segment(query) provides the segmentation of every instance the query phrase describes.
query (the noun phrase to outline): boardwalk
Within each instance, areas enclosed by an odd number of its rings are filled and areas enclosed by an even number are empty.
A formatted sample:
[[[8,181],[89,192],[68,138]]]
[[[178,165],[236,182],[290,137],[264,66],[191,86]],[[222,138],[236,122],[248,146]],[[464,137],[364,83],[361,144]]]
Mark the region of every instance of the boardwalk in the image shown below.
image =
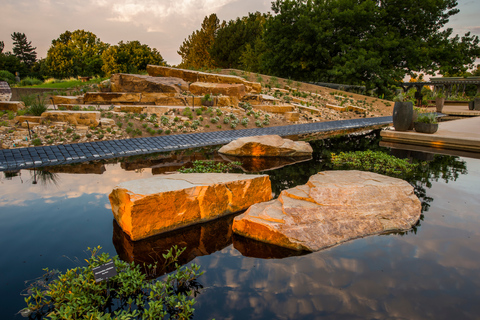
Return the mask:
[[[242,137],[274,134],[284,136],[341,130],[357,129],[389,124],[393,121],[391,116],[386,117],[368,118],[302,124],[262,128],[209,132],[128,139],[48,146],[0,150],[0,171],[69,164],[97,160],[177,150],[225,144]]]

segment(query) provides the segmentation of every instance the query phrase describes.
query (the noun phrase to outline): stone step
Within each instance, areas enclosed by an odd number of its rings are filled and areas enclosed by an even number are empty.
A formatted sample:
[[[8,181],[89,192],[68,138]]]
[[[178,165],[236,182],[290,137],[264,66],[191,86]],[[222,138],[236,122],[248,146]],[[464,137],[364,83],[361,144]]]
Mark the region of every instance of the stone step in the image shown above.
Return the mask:
[[[295,106],[288,104],[285,104],[281,105],[252,105],[252,108],[266,112],[271,113],[278,113],[283,114],[287,112],[291,112],[295,110]]]

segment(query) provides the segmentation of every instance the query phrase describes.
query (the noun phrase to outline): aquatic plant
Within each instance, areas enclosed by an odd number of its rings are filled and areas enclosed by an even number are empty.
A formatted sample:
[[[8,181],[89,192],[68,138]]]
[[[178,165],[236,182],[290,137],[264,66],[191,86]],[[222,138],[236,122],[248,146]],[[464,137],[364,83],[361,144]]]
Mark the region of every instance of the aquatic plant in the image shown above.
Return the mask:
[[[331,162],[334,167],[360,170],[365,171],[369,171],[382,174],[398,176],[410,173],[414,169],[419,165],[417,164],[413,164],[404,159],[400,159],[381,151],[373,151],[367,150],[367,151],[345,152],[347,153],[341,152],[339,154],[331,153]]]
[[[193,167],[189,168],[183,167],[178,170],[179,172],[184,173],[227,173],[235,169],[236,166],[240,166],[243,164],[240,162],[229,162],[231,163],[216,162],[212,160],[197,160],[193,162]]]
[[[177,262],[184,250],[174,246],[162,256],[166,261],[163,268],[175,267],[175,271],[162,279],[147,280],[148,274],[156,274],[157,264],[145,266],[147,274],[141,271],[140,265],[122,261],[116,256],[111,259],[107,253],[100,253],[101,246],[92,249],[88,247],[91,257],[87,260],[88,266],[70,269],[63,273],[57,270],[44,269],[44,276],[31,283],[27,289],[28,295],[25,299],[28,307],[20,311],[23,316],[38,318],[42,316],[51,319],[78,319],[82,318],[95,319],[131,319],[135,318],[146,319],[161,319],[168,316],[169,319],[189,319],[193,316],[195,300],[191,295],[199,293],[201,285],[195,280],[204,273],[199,271],[200,267],[194,263],[189,267],[180,267]],[[97,282],[94,275],[93,268],[103,265],[113,260],[117,274],[106,281]]]

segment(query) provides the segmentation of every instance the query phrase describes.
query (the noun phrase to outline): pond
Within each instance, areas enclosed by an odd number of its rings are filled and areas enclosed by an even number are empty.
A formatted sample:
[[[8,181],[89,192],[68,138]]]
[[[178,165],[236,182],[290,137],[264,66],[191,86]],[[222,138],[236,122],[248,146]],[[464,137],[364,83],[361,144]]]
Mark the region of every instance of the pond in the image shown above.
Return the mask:
[[[303,255],[232,235],[230,227],[233,216],[137,242],[131,242],[118,227],[113,219],[108,196],[114,186],[123,181],[145,178],[177,168],[193,159],[218,158],[214,148],[153,157],[140,157],[79,165],[0,173],[0,241],[3,250],[0,266],[0,287],[2,299],[2,319],[22,319],[17,312],[25,306],[21,294],[26,282],[41,276],[43,268],[64,270],[85,264],[84,259],[89,257],[85,248],[100,245],[103,251],[129,261],[145,262],[152,261],[174,243],[187,246],[182,262],[192,262],[200,265],[205,274],[198,278],[203,287],[196,299],[194,319],[357,319],[395,318],[476,319],[480,311],[478,300],[480,285],[480,221],[479,214],[480,160],[453,156],[431,155],[415,152],[402,152],[408,157],[428,159],[427,165],[407,180],[413,185],[422,203],[422,220],[409,232],[366,237],[318,252]],[[341,137],[312,142],[315,151],[312,159],[266,172],[271,178],[273,192],[277,195],[284,189],[305,183],[309,177],[319,171],[331,169],[329,154],[335,152],[373,149],[391,151],[378,146],[380,138],[377,131],[364,135]]]

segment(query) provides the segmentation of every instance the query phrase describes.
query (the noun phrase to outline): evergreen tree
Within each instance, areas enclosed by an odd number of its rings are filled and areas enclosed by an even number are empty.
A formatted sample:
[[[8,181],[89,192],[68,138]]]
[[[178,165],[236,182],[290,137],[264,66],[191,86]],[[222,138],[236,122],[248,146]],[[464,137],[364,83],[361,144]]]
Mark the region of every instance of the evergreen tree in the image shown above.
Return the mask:
[[[31,45],[31,41],[28,41],[24,33],[14,32],[11,36],[13,43],[13,54],[23,63],[29,68],[34,64],[36,60],[37,54],[35,50],[36,48]]]
[[[214,68],[215,64],[209,52],[215,40],[218,30],[221,26],[216,14],[212,14],[204,19],[200,30],[195,31],[186,39],[184,41],[177,52],[182,57],[182,61],[179,66],[183,68],[192,68],[196,69],[205,68]]]
[[[2,54],[4,49],[4,41],[0,41],[0,54]]]

